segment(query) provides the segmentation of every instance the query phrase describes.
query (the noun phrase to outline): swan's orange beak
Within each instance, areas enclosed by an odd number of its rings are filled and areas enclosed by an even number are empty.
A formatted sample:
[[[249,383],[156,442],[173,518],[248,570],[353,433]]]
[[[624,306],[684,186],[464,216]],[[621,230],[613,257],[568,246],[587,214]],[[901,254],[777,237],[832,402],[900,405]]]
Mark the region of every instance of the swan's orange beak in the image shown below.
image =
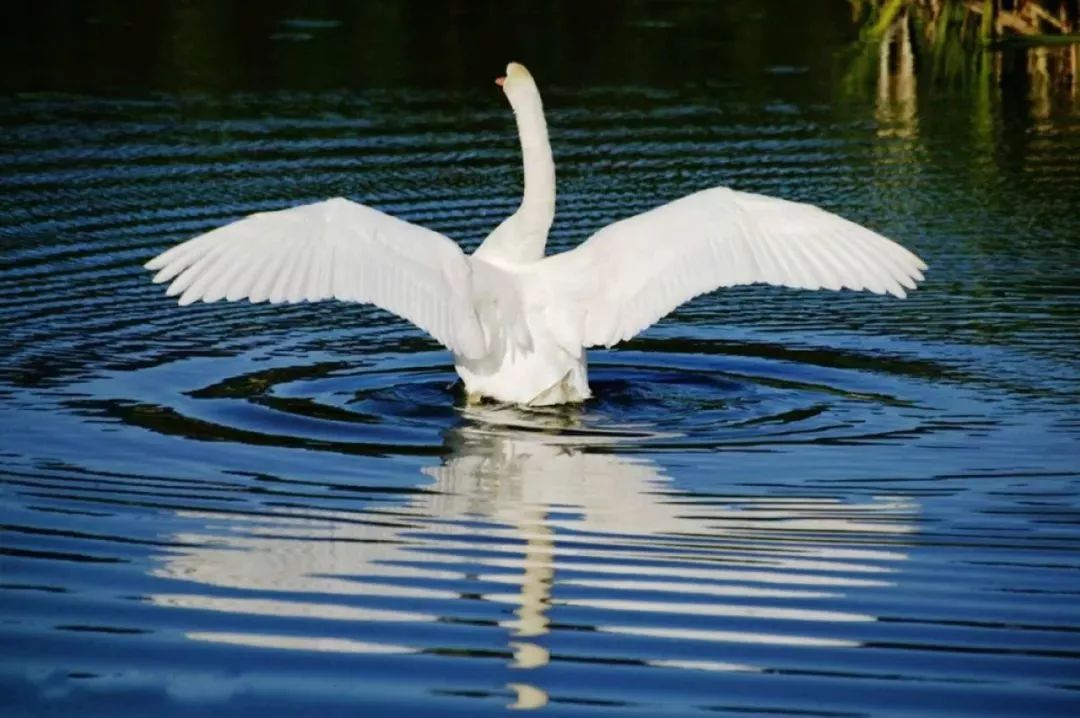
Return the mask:
[[[495,78],[495,84],[501,87],[505,84],[506,79],[505,75],[500,77]]]

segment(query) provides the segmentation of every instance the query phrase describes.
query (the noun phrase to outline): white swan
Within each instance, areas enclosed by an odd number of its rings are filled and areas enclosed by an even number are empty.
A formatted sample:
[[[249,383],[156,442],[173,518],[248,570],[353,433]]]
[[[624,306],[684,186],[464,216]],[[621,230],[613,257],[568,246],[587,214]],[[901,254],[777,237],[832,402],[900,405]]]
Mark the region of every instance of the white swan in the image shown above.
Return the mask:
[[[629,339],[693,297],[722,287],[761,282],[810,289],[863,289],[902,297],[920,281],[926,265],[914,254],[882,236],[814,206],[718,187],[705,190],[605,227],[572,251],[544,257],[547,234],[554,217],[555,174],[541,99],[532,76],[521,64],[509,63],[506,76],[497,80],[515,113],[524,159],[524,197],[518,210],[499,225],[470,257],[443,235],[342,198],[250,216],[180,244],[147,262],[156,283],[171,282],[166,293],[185,305],[195,301],[299,302],[332,299],[371,303],[411,321],[450,349],[470,399],[487,397],[506,402],[539,405],[581,401],[589,397],[585,348]]]

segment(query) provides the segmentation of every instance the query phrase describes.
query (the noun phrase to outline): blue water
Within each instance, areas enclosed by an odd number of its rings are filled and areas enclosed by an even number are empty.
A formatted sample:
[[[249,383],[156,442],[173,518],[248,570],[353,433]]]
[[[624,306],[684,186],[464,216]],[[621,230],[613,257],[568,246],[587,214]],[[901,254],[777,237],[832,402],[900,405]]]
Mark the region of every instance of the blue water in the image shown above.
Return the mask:
[[[901,241],[929,262],[927,282],[908,299],[744,286],[697,299],[628,344],[590,354],[594,399],[580,407],[535,411],[465,406],[447,354],[417,330],[372,307],[211,305],[177,308],[139,265],[169,245],[251,212],[343,195],[441,231],[472,248],[517,204],[519,161],[511,116],[490,81],[506,58],[500,47],[460,45],[460,64],[366,67],[353,81],[298,79],[283,67],[337,68],[346,38],[374,33],[349,10],[306,18],[275,10],[247,32],[244,52],[273,66],[238,78],[225,41],[215,54],[179,31],[170,72],[151,76],[135,37],[126,63],[103,52],[101,75],[24,37],[3,52],[43,52],[53,63],[3,75],[0,117],[0,708],[3,716],[496,715],[515,707],[560,715],[1076,715],[1080,708],[1080,290],[1080,105],[1037,87],[1011,55],[987,96],[920,78],[915,100],[850,89],[843,50],[854,37],[842,3],[824,33],[777,44],[713,36],[690,6],[630,11],[609,43],[648,48],[684,37],[683,50],[576,72],[557,47],[534,49],[529,61],[545,93],[561,185],[551,250],[567,249],[610,221],[718,183],[819,204]],[[790,34],[790,18],[737,3],[752,32]],[[103,14],[90,46],[126,27]],[[184,64],[186,41],[214,62]],[[565,47],[590,34],[570,22]],[[709,70],[686,57],[727,58]],[[539,25],[564,22],[546,10]]]

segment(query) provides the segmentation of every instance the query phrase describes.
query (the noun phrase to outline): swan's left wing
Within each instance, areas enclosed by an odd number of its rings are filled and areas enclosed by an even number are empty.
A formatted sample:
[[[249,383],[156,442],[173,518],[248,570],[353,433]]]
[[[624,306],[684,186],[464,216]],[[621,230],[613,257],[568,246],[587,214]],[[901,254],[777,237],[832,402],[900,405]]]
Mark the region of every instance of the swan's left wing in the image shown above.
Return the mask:
[[[548,322],[564,347],[610,345],[629,339],[693,297],[726,286],[762,283],[809,289],[863,289],[902,297],[922,279],[926,266],[917,256],[881,235],[814,206],[718,187],[697,193],[603,228],[574,250],[544,258],[537,278],[546,286],[550,304]]]
[[[182,243],[147,262],[145,268],[157,271],[154,283],[170,282],[167,295],[180,297],[179,304],[247,299],[253,302],[295,302],[334,299],[374,304],[414,323],[452,351],[472,358],[484,355],[485,339],[474,309],[471,262],[453,241],[438,233],[350,201],[338,199],[252,215]]]

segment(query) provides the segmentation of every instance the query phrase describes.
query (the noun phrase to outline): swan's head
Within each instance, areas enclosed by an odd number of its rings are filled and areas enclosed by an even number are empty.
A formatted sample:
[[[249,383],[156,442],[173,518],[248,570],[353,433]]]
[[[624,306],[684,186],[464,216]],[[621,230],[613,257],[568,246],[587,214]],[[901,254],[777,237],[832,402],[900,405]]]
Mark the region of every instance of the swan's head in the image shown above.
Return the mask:
[[[521,103],[539,99],[539,93],[533,77],[525,67],[519,63],[512,62],[507,65],[505,76],[497,78],[495,82],[500,86],[510,102],[515,108]]]

